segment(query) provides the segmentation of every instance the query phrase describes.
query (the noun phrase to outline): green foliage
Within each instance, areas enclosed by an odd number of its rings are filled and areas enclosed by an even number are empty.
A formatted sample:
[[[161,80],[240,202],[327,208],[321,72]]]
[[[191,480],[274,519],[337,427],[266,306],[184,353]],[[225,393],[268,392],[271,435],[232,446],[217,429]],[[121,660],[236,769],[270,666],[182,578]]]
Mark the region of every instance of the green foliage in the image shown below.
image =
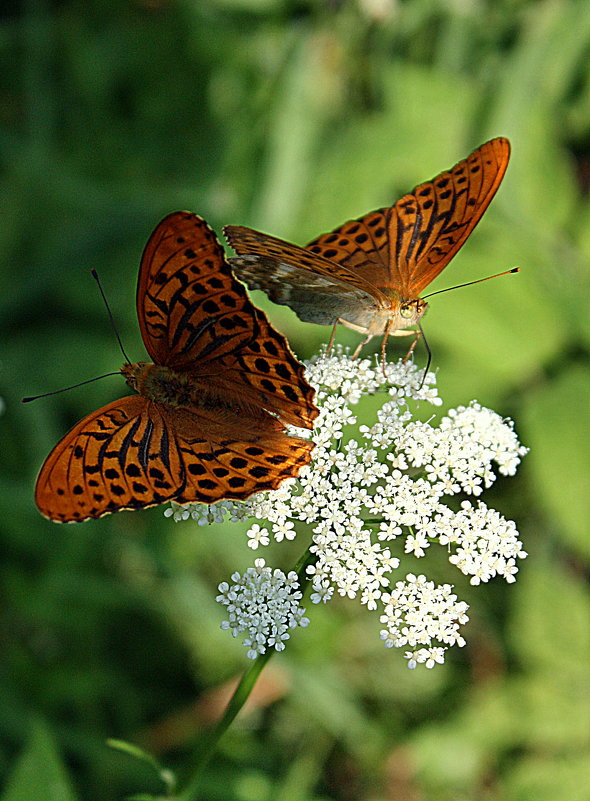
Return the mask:
[[[42,798],[46,801],[75,801],[78,797],[74,792],[65,767],[62,762],[52,738],[45,724],[38,721],[33,724],[31,735],[18,761],[2,796],[2,801],[28,801],[35,798]]]
[[[590,443],[590,421],[588,413],[590,406],[590,375],[583,365],[574,364],[560,370],[553,380],[531,390],[524,401],[522,422],[526,435],[538,445],[531,454],[529,467],[540,490],[540,507],[546,510],[558,527],[559,533],[569,547],[588,557],[590,553],[590,540],[587,535],[587,522],[590,518],[590,495],[588,491],[588,478],[590,474],[590,452],[587,447],[580,447],[580,443]],[[566,465],[567,480],[558,483],[554,480],[556,463]]]
[[[588,432],[590,323],[590,7],[585,0],[483,0],[477,3],[437,3],[430,0],[300,0],[128,0],[6,3],[0,13],[0,145],[3,219],[0,227],[2,452],[0,469],[1,589],[0,765],[7,778],[2,801],[34,798],[115,801],[131,794],[158,797],[164,787],[152,765],[105,746],[108,737],[133,743],[175,772],[181,789],[218,703],[215,692],[244,669],[243,648],[218,629],[222,613],[214,601],[216,584],[250,563],[241,526],[201,528],[170,523],[158,509],[74,526],[56,526],[40,518],[31,500],[36,472],[49,449],[79,417],[125,391],[117,377],[22,407],[20,397],[50,391],[117,368],[121,358],[88,269],[98,269],[131,358],[143,358],[133,302],[139,257],[149,233],[163,215],[180,207],[200,213],[220,232],[223,223],[250,224],[299,243],[395,198],[458,160],[491,136],[509,136],[514,151],[504,184],[476,232],[431,289],[459,284],[518,264],[521,274],[433,298],[425,324],[445,403],[478,401],[514,418],[523,442],[532,448],[518,476],[495,487],[495,506],[518,522],[529,556],[514,587],[469,587],[441,560],[433,568],[472,605],[468,647],[441,670],[411,672],[378,641],[378,621],[349,601],[311,609],[312,626],[261,674],[261,699],[229,729],[204,779],[203,797],[211,801],[332,801],[419,798],[429,801],[583,801],[589,783],[588,588],[583,581],[590,553]],[[301,322],[288,310],[256,297],[302,358],[314,353],[330,332]],[[305,546],[300,542],[275,550],[268,559],[290,569]],[[342,330],[338,341],[356,344],[356,334]]]

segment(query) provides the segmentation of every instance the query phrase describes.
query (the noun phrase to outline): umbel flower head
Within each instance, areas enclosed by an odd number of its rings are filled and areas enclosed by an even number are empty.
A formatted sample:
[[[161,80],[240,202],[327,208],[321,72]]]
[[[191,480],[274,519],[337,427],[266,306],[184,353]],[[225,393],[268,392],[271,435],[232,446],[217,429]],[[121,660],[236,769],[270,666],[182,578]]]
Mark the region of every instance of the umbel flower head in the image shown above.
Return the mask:
[[[259,654],[264,654],[269,646],[278,651],[285,649],[284,641],[290,638],[289,630],[299,626],[306,627],[310,620],[304,616],[306,610],[298,604],[302,597],[297,575],[293,570],[286,575],[281,570],[265,567],[265,559],[256,559],[254,568],[248,568],[242,576],[237,572],[232,575],[233,586],[223,581],[219,586],[220,595],[215,599],[227,608],[228,619],[221,624],[222,629],[230,630],[235,638],[246,631],[248,636],[242,642],[248,649],[248,657],[254,659]]]
[[[311,436],[316,445],[311,463],[301,471],[299,478],[285,481],[277,491],[257,494],[245,502],[222,501],[210,507],[199,505],[173,506],[164,512],[176,520],[196,519],[199,524],[251,518],[258,520],[248,529],[249,546],[254,549],[296,536],[298,522],[311,525],[313,563],[307,567],[312,603],[328,602],[336,593],[358,601],[377,614],[384,627],[380,636],[387,647],[404,648],[409,666],[442,664],[447,647],[465,644],[459,627],[468,621],[466,604],[458,599],[450,585],[437,586],[423,575],[400,575],[400,557],[422,559],[433,545],[444,546],[450,560],[475,586],[498,576],[513,583],[519,559],[526,557],[515,524],[481,501],[482,493],[494,483],[497,474],[513,475],[527,449],[519,444],[512,422],[475,402],[454,409],[436,423],[434,414],[426,423],[415,418],[418,408],[441,406],[434,373],[425,375],[412,363],[387,364],[385,373],[368,359],[354,361],[340,350],[334,355],[322,354],[309,362],[305,377],[317,390],[316,401],[321,411]],[[358,425],[354,409],[362,398],[371,395],[382,399],[371,425]],[[255,592],[244,597],[235,589],[233,602],[236,616],[241,603],[252,614]],[[275,643],[276,635],[262,641],[258,632],[245,641],[251,652]],[[236,587],[247,578],[233,577]],[[285,578],[285,587],[293,588],[292,579]],[[259,603],[267,604],[263,592]]]

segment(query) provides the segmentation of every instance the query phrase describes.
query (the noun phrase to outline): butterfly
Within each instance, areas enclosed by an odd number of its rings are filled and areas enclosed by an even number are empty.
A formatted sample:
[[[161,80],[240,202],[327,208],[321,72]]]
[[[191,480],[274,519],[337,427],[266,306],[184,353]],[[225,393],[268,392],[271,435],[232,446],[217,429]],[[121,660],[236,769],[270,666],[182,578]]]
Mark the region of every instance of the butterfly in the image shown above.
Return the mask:
[[[244,499],[256,491],[275,489],[286,478],[295,476],[311,460],[312,442],[285,432],[285,424],[311,429],[318,412],[314,404],[314,391],[304,379],[303,367],[295,360],[284,337],[273,329],[264,314],[250,303],[243,285],[234,279],[217,237],[202,218],[187,212],[174,212],[162,220],[152,234],[144,250],[139,271],[136,300],[141,335],[152,362],[125,363],[120,371],[136,394],[118,399],[84,418],[52,450],[41,469],[35,489],[35,501],[42,514],[57,522],[77,522],[122,510],[141,509],[168,501],[210,503],[222,499]]]
[[[386,341],[389,335],[401,336],[417,332],[402,330],[419,324],[428,304],[419,295],[446,266],[462,246],[482,216],[497,190],[506,171],[510,153],[510,142],[504,138],[495,138],[477,148],[466,159],[405,195],[392,206],[375,210],[313,240],[304,248],[242,226],[226,226],[223,233],[238,256],[230,259],[234,273],[252,289],[263,289],[274,302],[290,306],[303,321],[334,326],[327,350],[332,347],[338,322],[366,336],[353,356],[375,335],[383,335],[382,356],[384,365]]]

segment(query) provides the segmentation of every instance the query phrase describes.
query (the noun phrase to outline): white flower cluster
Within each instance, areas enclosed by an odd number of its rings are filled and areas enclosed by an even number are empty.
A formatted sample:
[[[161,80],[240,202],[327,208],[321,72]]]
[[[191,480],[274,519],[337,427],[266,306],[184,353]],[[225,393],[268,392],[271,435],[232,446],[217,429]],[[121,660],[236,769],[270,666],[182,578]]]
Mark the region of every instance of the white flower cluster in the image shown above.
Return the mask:
[[[456,645],[463,648],[465,640],[459,633],[459,626],[468,622],[467,603],[458,601],[450,585],[435,586],[434,582],[428,581],[424,575],[407,574],[405,581],[398,581],[391,593],[383,593],[381,600],[385,606],[379,621],[387,626],[380,635],[386,647],[410,647],[414,650],[405,653],[410,668],[414,668],[420,663],[431,669],[438,663],[443,663],[445,648],[431,645],[433,641],[443,642],[448,646]]]
[[[511,422],[476,403],[450,411],[437,425],[413,419],[418,402],[440,406],[433,372],[426,375],[412,363],[387,364],[385,373],[368,359],[355,361],[340,351],[333,355],[319,355],[308,364],[306,378],[317,389],[316,400],[320,413],[311,437],[316,445],[310,465],[302,469],[298,480],[286,480],[277,491],[256,495],[243,504],[225,501],[206,508],[200,505],[175,506],[166,512],[177,520],[192,517],[201,524],[252,517],[271,526],[274,540],[293,539],[296,522],[311,524],[313,541],[310,549],[317,559],[307,569],[312,585],[311,601],[326,602],[335,594],[359,599],[370,610],[382,609],[386,646],[421,648],[405,654],[410,665],[442,663],[447,646],[462,643],[456,628],[466,620],[466,606],[457,601],[449,586],[437,587],[410,574],[392,590],[392,573],[399,567],[402,554],[423,557],[433,542],[447,547],[450,561],[476,585],[498,575],[511,583],[517,570],[516,561],[525,557],[514,523],[479,501],[475,507],[467,500],[453,502],[453,495],[479,496],[495,482],[495,471],[512,476],[527,449],[519,444]],[[365,396],[383,397],[373,425],[358,425],[352,408]],[[249,546],[256,549],[270,543],[270,531],[256,523],[249,529]]]
[[[267,648],[273,647],[278,651],[284,650],[286,641],[290,636],[289,631],[299,626],[304,627],[309,624],[309,619],[305,617],[305,609],[298,604],[302,597],[297,574],[292,570],[287,576],[279,569],[272,570],[265,565],[265,559],[256,559],[254,568],[248,568],[242,576],[237,572],[232,575],[232,586],[225,582],[221,583],[218,588],[220,595],[215,599],[227,608],[228,619],[221,624],[221,629],[230,630],[235,638],[246,631],[248,635],[242,642],[248,649],[248,657],[254,659],[260,654],[264,654]]]

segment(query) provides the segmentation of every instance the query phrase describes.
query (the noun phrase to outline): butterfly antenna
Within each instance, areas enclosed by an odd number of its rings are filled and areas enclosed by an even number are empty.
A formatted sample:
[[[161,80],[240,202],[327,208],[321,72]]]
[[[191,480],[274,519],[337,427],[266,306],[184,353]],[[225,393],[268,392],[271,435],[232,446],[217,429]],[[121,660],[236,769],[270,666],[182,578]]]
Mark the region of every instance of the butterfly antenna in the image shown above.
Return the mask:
[[[86,380],[68,387],[34,396],[22,398],[22,402],[26,403],[45,397],[61,393],[98,380],[111,376],[120,375],[120,372],[112,372],[90,379]]]
[[[101,295],[109,316],[111,324],[118,342],[121,351],[127,363],[131,363],[131,359],[127,355],[123,347],[122,342],[115,323],[114,318],[105,294],[102,287],[97,271],[92,267],[91,273],[97,284]]]
[[[420,322],[418,322],[418,327],[425,345],[427,353],[427,364],[423,374],[422,380],[420,384],[419,389],[421,389],[423,385],[432,361],[432,353],[426,337],[424,331]]]
[[[520,267],[516,267],[509,270],[490,276],[465,283],[444,289],[433,292],[423,296],[423,300],[438,294],[456,289],[465,287],[483,282],[498,277],[514,273],[520,272]]]

